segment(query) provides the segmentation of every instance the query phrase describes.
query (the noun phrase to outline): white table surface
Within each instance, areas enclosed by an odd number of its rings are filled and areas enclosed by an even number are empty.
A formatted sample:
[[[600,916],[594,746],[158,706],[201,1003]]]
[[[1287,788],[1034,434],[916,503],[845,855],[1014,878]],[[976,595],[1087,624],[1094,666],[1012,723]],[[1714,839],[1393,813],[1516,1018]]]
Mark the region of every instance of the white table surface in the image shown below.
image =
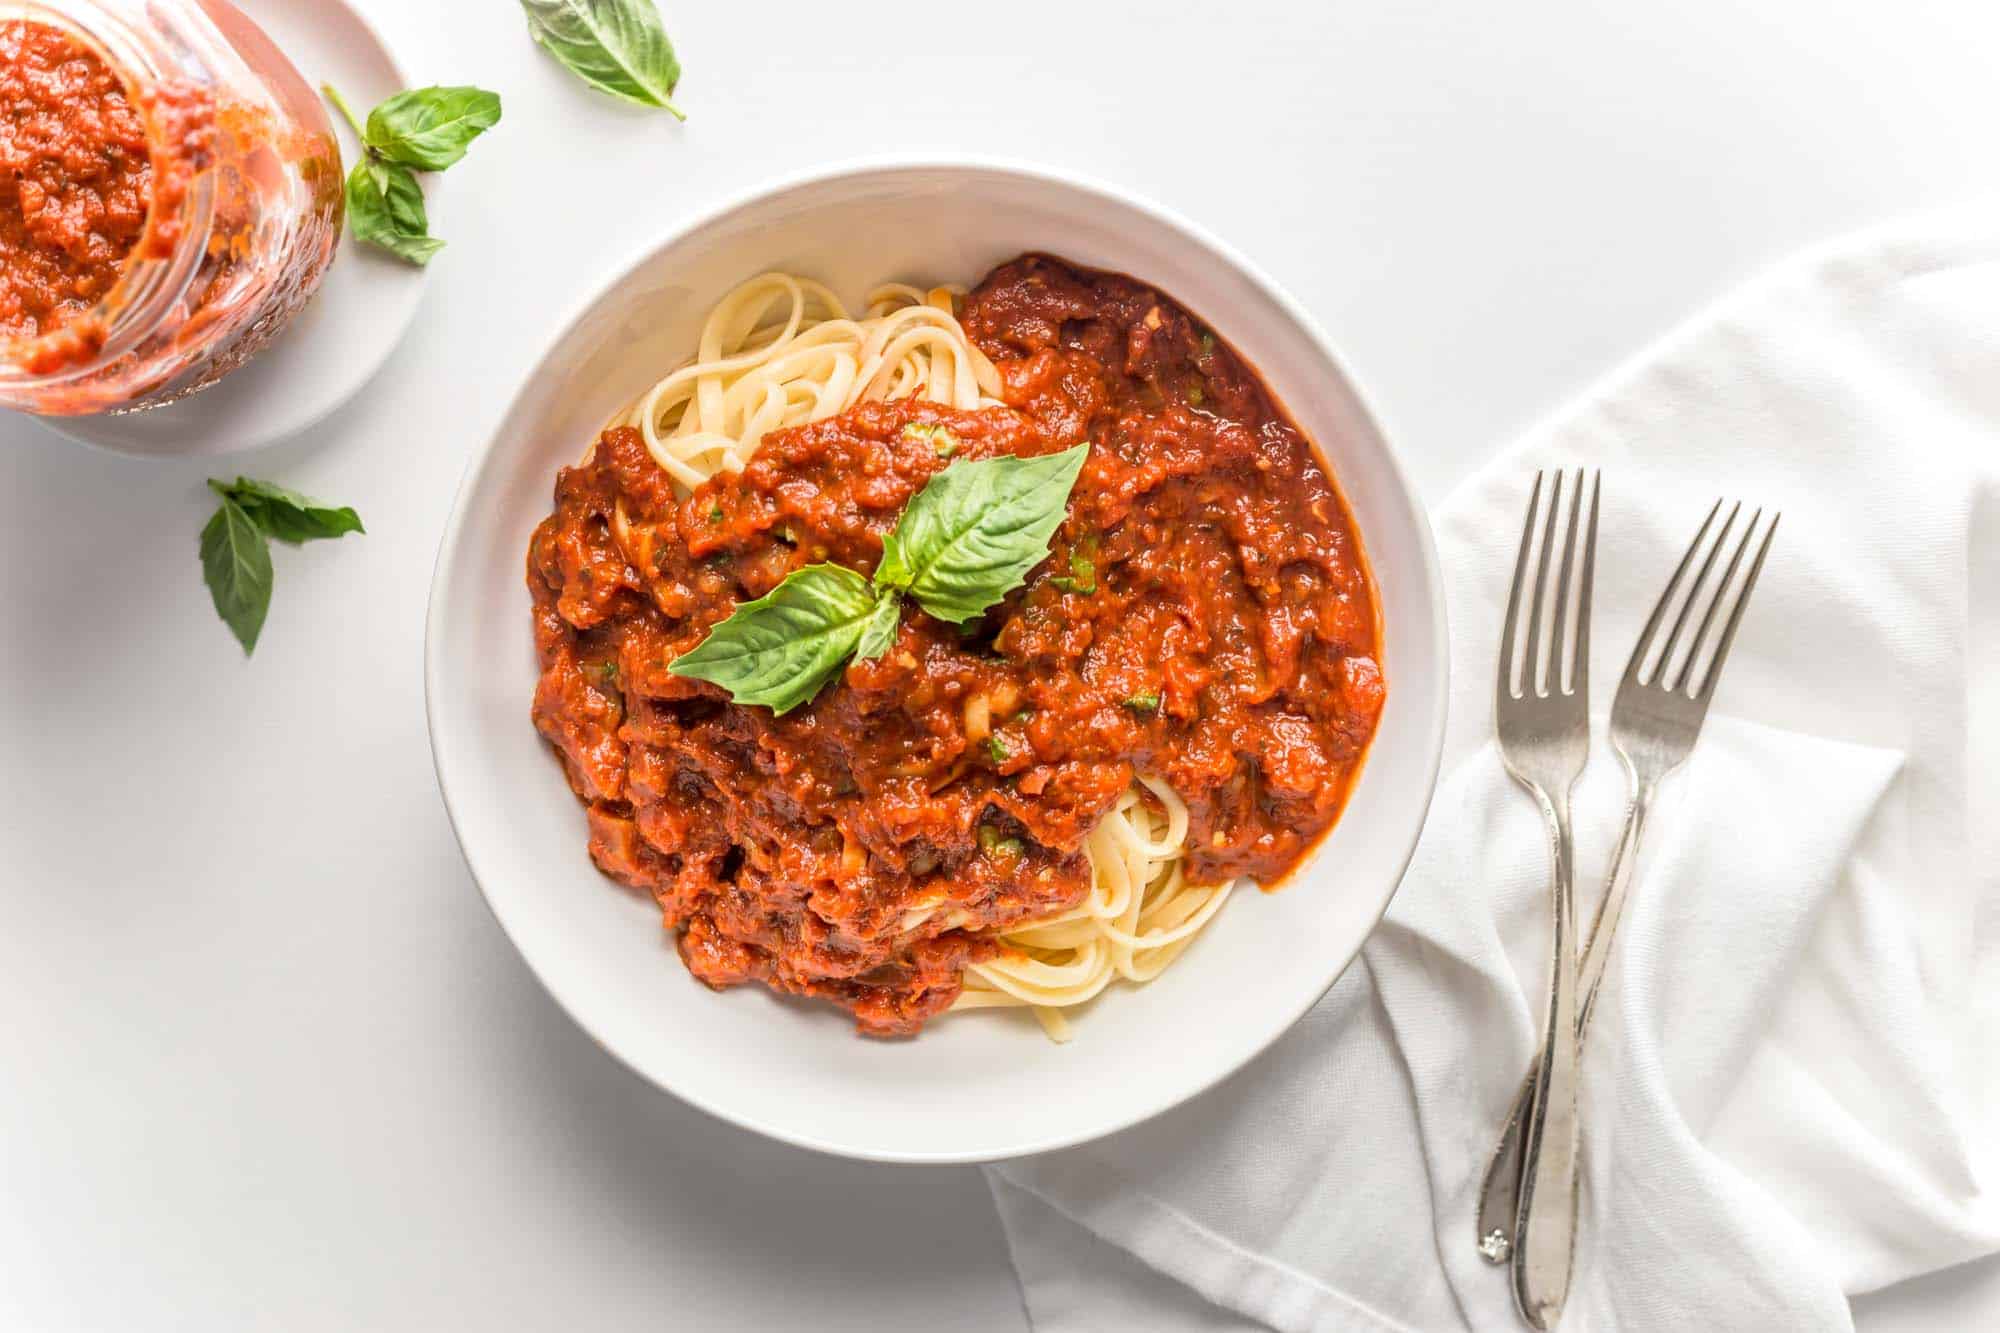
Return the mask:
[[[500,89],[507,117],[453,173],[434,228],[450,240],[407,345],[360,399],[308,436],[226,464],[360,508],[369,535],[277,555],[277,597],[256,658],[247,663],[208,606],[195,554],[210,467],[99,456],[16,419],[0,420],[0,782],[0,1327],[44,1329],[1021,1329],[1003,1238],[975,1170],[862,1166],[769,1144],[676,1103],[618,1067],[556,1011],[498,932],[464,871],[435,790],[422,717],[419,644],[434,548],[460,472],[559,315],[637,246],[711,202],[778,174],[856,154],[904,149],[1008,154],[1096,174],[1164,201],[1233,241],[1307,303],[1346,350],[1432,500],[1524,426],[1745,274],[1811,240],[1993,188],[1999,21],[1973,0],[1742,0],[1332,3],[666,3],[689,123],[628,110],[580,87],[532,47],[507,0],[362,0],[421,80]],[[2000,1263],[1986,1262],[1863,1299],[1856,1316],[1867,1331],[2000,1327]]]

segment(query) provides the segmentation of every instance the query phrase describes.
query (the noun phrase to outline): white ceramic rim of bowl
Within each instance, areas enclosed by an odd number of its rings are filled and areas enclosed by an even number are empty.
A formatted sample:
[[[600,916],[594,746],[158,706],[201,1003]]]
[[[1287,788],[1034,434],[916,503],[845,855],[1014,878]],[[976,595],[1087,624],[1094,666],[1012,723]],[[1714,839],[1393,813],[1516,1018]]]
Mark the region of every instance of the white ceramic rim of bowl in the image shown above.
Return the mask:
[[[470,496],[531,386],[526,382],[514,393],[488,439],[468,458],[440,542],[427,602],[424,674],[426,720],[440,793],[466,866],[496,922],[549,995],[578,1028],[640,1079],[713,1116],[777,1141],[836,1156],[889,1163],[958,1164],[1002,1160],[1073,1147],[1140,1124],[1209,1090],[1248,1064],[1297,1023],[1344,974],[1400,889],[1435,795],[1447,720],[1449,685],[1449,638],[1441,571],[1429,519],[1372,403],[1323,329],[1302,306],[1249,259],[1210,232],[1160,204],[1102,181],[1022,160],[980,155],[882,154],[846,159],[784,175],[728,196],[642,246],[571,305],[530,364],[541,368],[614,288],[634,277],[652,257],[735,213],[789,192],[850,176],[875,173],[973,171],[1015,176],[1092,195],[1147,216],[1230,265],[1279,308],[1338,372],[1353,403],[1374,429],[1414,534],[1432,621],[1430,630],[1442,659],[1434,675],[1424,762],[1425,795],[1397,862],[1397,871],[1356,948],[1289,1012],[1278,1015],[1234,1061],[1148,1105],[1080,1126],[1066,1133],[1000,1148],[913,1152],[857,1148],[762,1121],[688,1090],[667,1085],[591,1027],[515,936],[465,843],[438,739],[438,701],[441,695],[438,612],[442,594],[451,581]]]

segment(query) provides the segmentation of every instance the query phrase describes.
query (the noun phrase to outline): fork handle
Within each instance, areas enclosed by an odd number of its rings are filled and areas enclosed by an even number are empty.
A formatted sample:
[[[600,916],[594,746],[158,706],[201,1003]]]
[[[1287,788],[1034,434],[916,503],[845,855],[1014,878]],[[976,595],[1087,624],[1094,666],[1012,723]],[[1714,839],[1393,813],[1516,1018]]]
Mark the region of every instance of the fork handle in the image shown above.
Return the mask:
[[[1537,1329],[1551,1329],[1560,1317],[1572,1275],[1576,1224],[1576,1183],[1579,1139],[1577,1085],[1577,967],[1574,918],[1573,859],[1567,792],[1552,800],[1544,794],[1540,803],[1550,829],[1554,867],[1552,890],[1553,947],[1548,1016],[1533,1081],[1533,1095],[1526,1123],[1512,1260],[1512,1277],[1516,1302],[1524,1318]]]
[[[1614,938],[1623,912],[1639,845],[1654,792],[1653,782],[1634,779],[1631,784],[1625,819],[1607,877],[1606,888],[1581,965],[1577,1041],[1583,1042],[1593,1013],[1596,996],[1609,962]]]
[[[1536,1069],[1532,1064],[1524,1075],[1483,1180],[1479,1198],[1477,1245],[1482,1256],[1495,1265],[1507,1262],[1512,1251],[1519,1205],[1524,1127],[1532,1108]],[[1577,1034],[1579,1047],[1585,1039],[1597,992],[1603,978],[1650,803],[1652,786],[1634,781],[1623,828],[1613,855],[1604,897],[1580,970]]]

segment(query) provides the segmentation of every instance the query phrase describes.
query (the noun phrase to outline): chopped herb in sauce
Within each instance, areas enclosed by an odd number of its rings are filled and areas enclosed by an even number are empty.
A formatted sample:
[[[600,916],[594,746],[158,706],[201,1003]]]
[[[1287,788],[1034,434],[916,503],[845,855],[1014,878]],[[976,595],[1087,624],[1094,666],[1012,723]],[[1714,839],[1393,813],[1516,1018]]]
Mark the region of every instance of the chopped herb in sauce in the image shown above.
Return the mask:
[[[1149,714],[1156,713],[1160,706],[1160,695],[1156,692],[1141,692],[1133,695],[1124,700],[1124,707],[1136,713]]]
[[[1095,592],[1097,587],[1095,557],[1099,544],[1094,533],[1084,537],[1069,556],[1069,575],[1052,577],[1051,583],[1066,592],[1087,595]]]
[[[948,458],[955,454],[961,446],[959,441],[949,428],[940,424],[917,422],[910,422],[904,426],[902,433],[906,439],[928,439],[938,456]]]
[[[987,754],[993,763],[997,765],[1005,763],[1010,756],[1011,750],[1005,740],[996,733],[988,736],[984,743]]]
[[[990,824],[983,823],[978,826],[977,833],[978,841],[982,851],[993,856],[1018,856],[1025,853],[1025,845],[1020,838],[1003,836],[997,828]]]
[[[724,520],[724,512],[719,505],[711,508],[708,514],[708,521],[712,524],[721,524]]]

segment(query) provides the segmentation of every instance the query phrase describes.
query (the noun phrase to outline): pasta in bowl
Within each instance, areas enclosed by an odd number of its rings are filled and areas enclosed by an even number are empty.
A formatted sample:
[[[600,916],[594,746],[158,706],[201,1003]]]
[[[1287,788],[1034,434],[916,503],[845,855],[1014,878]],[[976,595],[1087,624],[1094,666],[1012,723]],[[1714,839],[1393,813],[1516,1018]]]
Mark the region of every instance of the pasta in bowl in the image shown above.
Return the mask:
[[[1243,269],[1218,287],[1211,244],[1136,204],[1011,168],[898,168],[823,176],[726,211],[645,258],[565,332],[465,485],[434,586],[427,680],[441,784],[472,868],[502,922],[559,1000],[618,1055],[689,1099],[780,1137],[864,1156],[965,1160],[1033,1150],[1118,1127],[1205,1086],[1272,1038],[1331,982],[1385,905],[1423,817],[1441,727],[1442,633],[1427,534],[1378,433],[1308,323]],[[532,697],[540,775],[487,715],[446,686],[456,663],[505,660],[481,586],[509,529],[527,561],[536,654],[516,707]],[[945,218],[976,256],[848,253],[872,217]],[[749,982],[844,1008],[865,1035],[923,1034],[915,1043],[838,1040],[815,1007],[687,985],[688,974],[717,989]],[[664,917],[672,956],[609,939],[644,897]],[[544,794],[552,773],[586,806],[559,864]],[[1079,1105],[1041,1106],[1033,1079],[1089,1067],[1095,1090]],[[1006,1017],[932,1021],[949,1012],[1022,1007],[1065,1047]],[[571,463],[526,459],[559,429],[572,435]],[[1224,911],[1233,885],[1288,886]],[[556,500],[530,501],[534,465]],[[1176,1059],[1145,1050],[1173,1031]]]

